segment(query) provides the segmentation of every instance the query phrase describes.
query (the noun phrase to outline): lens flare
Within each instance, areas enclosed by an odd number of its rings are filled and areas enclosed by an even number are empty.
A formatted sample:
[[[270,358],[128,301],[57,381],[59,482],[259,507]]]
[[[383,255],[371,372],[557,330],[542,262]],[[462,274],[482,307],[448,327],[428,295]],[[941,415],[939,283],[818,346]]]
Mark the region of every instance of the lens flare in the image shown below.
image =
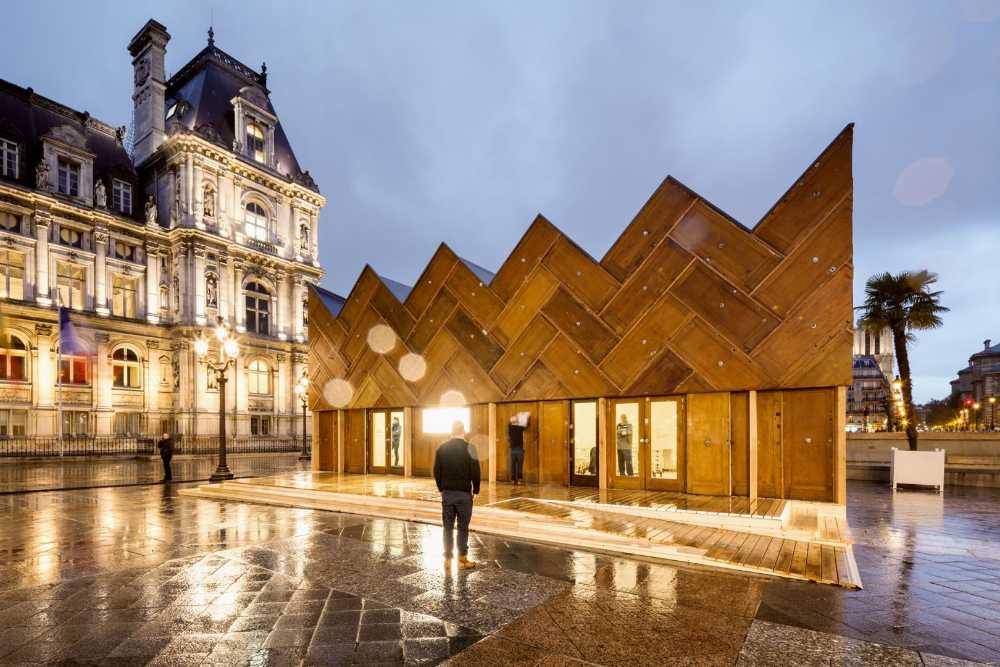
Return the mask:
[[[906,206],[920,207],[928,204],[946,193],[955,171],[947,159],[940,157],[920,159],[908,165],[900,172],[894,187],[894,197],[902,204]]]
[[[339,408],[346,406],[353,397],[354,390],[350,383],[343,379],[337,378],[326,383],[323,392],[323,396],[327,403],[334,407]]]
[[[408,353],[400,359],[399,366],[399,374],[406,380],[410,382],[416,382],[423,378],[426,372],[427,365],[425,360],[421,355],[414,353]]]
[[[382,324],[377,324],[370,329],[367,335],[367,344],[373,351],[379,354],[385,354],[391,351],[395,347],[396,341],[396,336],[393,330],[389,326]]]

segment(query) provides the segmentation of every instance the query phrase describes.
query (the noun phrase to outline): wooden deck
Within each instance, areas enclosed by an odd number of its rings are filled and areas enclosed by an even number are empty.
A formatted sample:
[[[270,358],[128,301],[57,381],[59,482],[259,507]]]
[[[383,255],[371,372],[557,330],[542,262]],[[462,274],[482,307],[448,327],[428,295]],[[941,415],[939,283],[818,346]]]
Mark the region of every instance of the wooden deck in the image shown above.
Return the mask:
[[[477,498],[472,530],[595,550],[681,561],[854,588],[861,586],[851,548],[849,531],[838,507],[812,503],[796,504],[780,500],[713,497],[653,491],[609,490],[533,485],[515,487],[506,483],[484,483]],[[440,524],[439,495],[431,479],[388,476],[298,472],[263,478],[248,478],[181,491],[184,495],[315,508]]]

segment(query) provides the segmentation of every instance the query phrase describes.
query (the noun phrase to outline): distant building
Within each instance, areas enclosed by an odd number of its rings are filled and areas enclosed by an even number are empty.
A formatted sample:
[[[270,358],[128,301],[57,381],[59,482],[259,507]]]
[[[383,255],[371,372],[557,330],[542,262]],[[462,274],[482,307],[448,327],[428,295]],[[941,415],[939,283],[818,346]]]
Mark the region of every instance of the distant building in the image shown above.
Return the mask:
[[[988,423],[990,416],[989,398],[993,397],[1000,400],[1000,344],[992,345],[992,339],[986,339],[982,350],[971,355],[969,359],[969,365],[957,372],[957,378],[950,383],[953,395],[957,394],[964,405],[966,402],[981,403],[983,423]],[[974,420],[975,416],[970,416],[970,420]]]
[[[301,423],[294,388],[305,367],[308,330],[306,301],[309,287],[322,277],[317,251],[318,218],[325,201],[308,171],[301,169],[270,99],[265,68],[257,72],[215,46],[211,31],[207,46],[168,79],[165,72],[167,29],[151,19],[129,43],[134,83],[133,102],[134,142],[128,142],[126,132],[20,86],[0,80],[0,314],[4,318],[0,340],[0,437],[158,433],[167,430],[194,435],[217,434],[219,390],[191,344],[220,317],[238,332],[242,352],[226,386],[232,434],[288,435]],[[59,353],[58,305],[70,309],[92,354],[77,356]]]
[[[852,431],[883,430],[889,427],[889,410],[894,419],[899,416],[900,391],[893,386],[895,376],[895,359],[892,332],[887,328],[876,334],[871,333],[858,326],[854,332],[852,368],[852,383],[848,388],[847,430]]]

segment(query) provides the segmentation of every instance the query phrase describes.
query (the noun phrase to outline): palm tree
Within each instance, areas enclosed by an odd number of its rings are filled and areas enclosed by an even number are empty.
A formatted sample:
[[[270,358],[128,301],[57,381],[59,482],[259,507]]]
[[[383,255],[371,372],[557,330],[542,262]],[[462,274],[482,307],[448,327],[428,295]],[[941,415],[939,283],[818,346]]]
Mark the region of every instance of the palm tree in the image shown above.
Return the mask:
[[[902,391],[905,414],[904,420],[910,450],[917,450],[917,434],[912,397],[911,371],[908,356],[907,343],[915,339],[914,331],[932,329],[942,326],[941,314],[950,310],[939,303],[940,291],[931,291],[930,287],[937,281],[937,275],[926,270],[906,271],[894,275],[888,272],[877,274],[868,279],[865,290],[866,296],[864,305],[856,308],[862,313],[858,324],[870,333],[877,333],[887,328],[892,332]]]

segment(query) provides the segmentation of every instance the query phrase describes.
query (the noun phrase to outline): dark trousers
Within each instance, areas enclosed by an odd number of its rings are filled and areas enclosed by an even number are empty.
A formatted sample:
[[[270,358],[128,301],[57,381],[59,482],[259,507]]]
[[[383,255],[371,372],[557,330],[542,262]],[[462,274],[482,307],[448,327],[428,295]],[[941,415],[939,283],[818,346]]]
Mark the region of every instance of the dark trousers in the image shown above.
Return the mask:
[[[622,476],[633,476],[632,450],[628,449],[618,449],[617,452],[619,475]]]
[[[458,556],[467,556],[468,548],[468,528],[472,517],[473,503],[472,493],[467,492],[446,490],[441,492],[442,502],[442,515],[444,552],[445,558],[451,558],[454,550],[454,529],[457,518],[458,548]]]
[[[164,473],[164,480],[168,481],[172,480],[171,459],[173,457],[167,456],[165,457],[161,457],[163,465]]]
[[[519,481],[523,479],[524,449],[509,449],[509,459],[510,481]]]

